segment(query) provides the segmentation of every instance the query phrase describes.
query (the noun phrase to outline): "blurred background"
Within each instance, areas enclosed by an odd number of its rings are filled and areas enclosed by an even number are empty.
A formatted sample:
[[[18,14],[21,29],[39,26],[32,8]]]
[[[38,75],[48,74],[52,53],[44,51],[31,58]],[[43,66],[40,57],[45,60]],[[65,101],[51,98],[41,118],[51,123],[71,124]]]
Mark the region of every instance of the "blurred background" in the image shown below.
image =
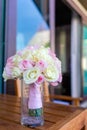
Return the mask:
[[[15,82],[14,80],[10,80],[5,83],[3,80],[2,75],[3,69],[6,63],[6,61],[8,57],[13,55],[18,51],[29,45],[42,45],[42,44],[46,47],[51,47],[52,51],[54,51],[59,59],[61,60],[62,64],[62,70],[63,80],[61,84],[59,86],[50,88],[50,93],[55,94],[68,95],[74,97],[87,97],[87,1],[85,0],[72,0],[74,1],[66,0],[13,0],[0,0],[0,93],[5,93],[15,95]]]

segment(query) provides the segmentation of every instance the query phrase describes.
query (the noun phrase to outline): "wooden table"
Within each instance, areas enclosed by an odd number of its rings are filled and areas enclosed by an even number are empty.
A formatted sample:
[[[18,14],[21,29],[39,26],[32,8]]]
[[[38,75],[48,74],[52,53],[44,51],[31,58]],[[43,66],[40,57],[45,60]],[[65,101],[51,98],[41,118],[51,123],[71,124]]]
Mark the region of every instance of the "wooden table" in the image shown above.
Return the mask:
[[[70,106],[61,105],[59,104],[55,104],[51,102],[47,102],[49,103],[45,103],[44,106],[45,123],[43,126],[41,126],[37,127],[32,129],[36,130],[81,130],[82,128],[86,130],[87,130],[87,125],[86,127],[87,121],[87,117],[86,119],[87,114],[87,110],[82,108]],[[20,124],[20,98],[16,97],[17,96],[4,95],[0,95],[0,130],[33,130],[31,129],[33,128],[28,128]]]

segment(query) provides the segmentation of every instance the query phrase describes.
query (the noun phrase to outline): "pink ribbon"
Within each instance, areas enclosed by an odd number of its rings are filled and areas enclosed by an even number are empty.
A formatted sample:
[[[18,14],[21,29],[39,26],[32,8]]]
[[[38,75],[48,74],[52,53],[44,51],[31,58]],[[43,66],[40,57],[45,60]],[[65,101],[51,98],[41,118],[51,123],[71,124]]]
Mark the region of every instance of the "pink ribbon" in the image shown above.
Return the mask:
[[[39,85],[34,84],[30,86],[29,89],[29,94],[28,107],[29,109],[33,109],[42,108],[42,97],[41,92],[40,85]]]

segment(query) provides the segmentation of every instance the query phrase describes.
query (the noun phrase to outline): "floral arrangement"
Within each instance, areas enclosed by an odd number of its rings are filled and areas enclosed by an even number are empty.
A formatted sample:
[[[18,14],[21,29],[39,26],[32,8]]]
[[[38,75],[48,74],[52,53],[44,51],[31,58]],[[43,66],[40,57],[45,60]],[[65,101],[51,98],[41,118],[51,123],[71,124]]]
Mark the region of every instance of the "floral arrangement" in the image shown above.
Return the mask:
[[[6,82],[8,79],[23,78],[24,82],[27,84],[34,84],[32,83],[40,84],[44,82],[45,81],[49,82],[50,84],[55,86],[62,81],[61,68],[61,62],[56,56],[50,49],[51,48],[46,48],[42,46],[38,47],[33,46],[29,46],[27,47],[21,51],[17,52],[14,56],[11,56],[11,57],[7,59],[7,62],[3,72],[3,77]]]

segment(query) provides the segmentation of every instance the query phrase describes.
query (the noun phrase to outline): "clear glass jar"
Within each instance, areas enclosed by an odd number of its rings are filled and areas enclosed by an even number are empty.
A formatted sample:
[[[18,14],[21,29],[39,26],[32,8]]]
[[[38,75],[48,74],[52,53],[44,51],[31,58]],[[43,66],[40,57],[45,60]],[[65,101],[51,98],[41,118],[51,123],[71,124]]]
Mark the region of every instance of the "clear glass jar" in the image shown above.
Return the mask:
[[[33,84],[27,85],[29,84],[25,84],[23,80],[21,80],[21,124],[27,126],[32,127],[39,126],[44,124],[43,108],[43,89],[42,85]]]

